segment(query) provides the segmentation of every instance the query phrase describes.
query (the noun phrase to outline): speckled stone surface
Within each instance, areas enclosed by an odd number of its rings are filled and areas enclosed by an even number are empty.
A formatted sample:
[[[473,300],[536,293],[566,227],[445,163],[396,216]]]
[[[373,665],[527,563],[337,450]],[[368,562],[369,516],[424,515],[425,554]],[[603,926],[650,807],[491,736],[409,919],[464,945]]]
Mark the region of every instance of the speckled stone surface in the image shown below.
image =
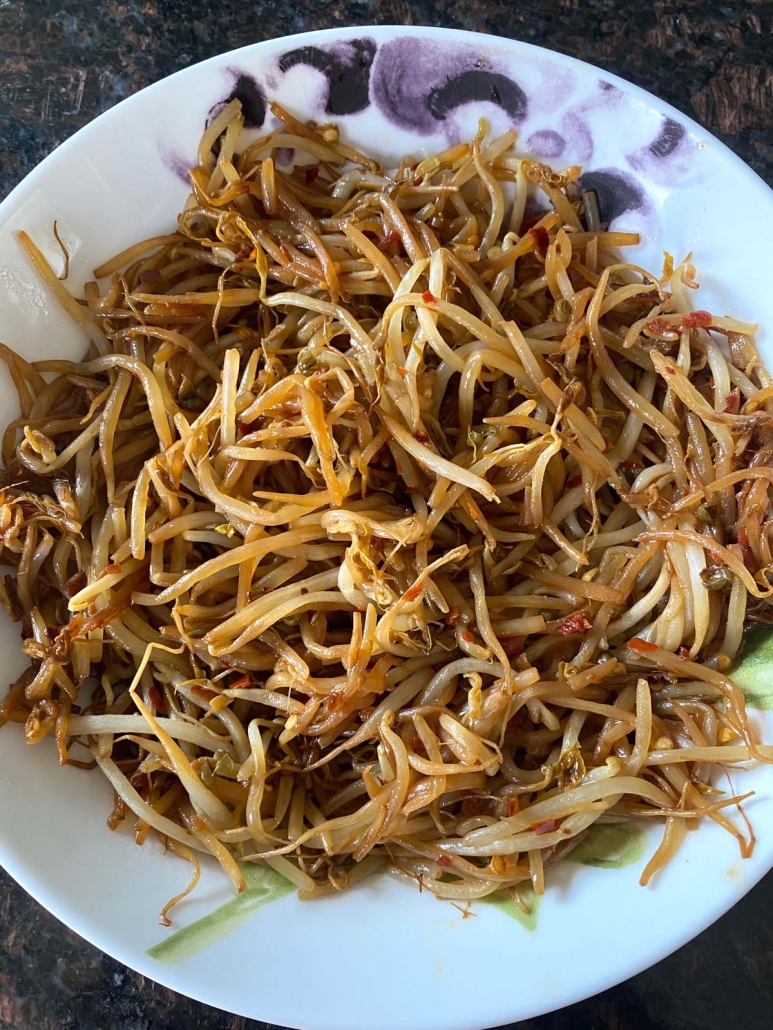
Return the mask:
[[[428,24],[471,29],[518,38],[568,53],[623,76],[657,94],[708,127],[773,185],[773,2],[719,3],[714,0],[643,3],[639,0],[366,0],[253,0],[249,3],[221,0],[212,5],[185,0],[0,0],[0,198],[53,148],[101,112],[150,83],[209,56],[265,38],[316,28],[350,24]],[[183,998],[126,969],[67,930],[0,872],[0,1030],[231,1030],[270,1030],[268,1025],[221,1013]],[[751,1030],[773,1026],[773,873],[727,915],[695,941],[645,973],[597,997],[554,1014],[520,1024],[519,1030]],[[609,914],[610,933],[636,934],[623,915]],[[582,927],[569,927],[569,931],[582,943]]]

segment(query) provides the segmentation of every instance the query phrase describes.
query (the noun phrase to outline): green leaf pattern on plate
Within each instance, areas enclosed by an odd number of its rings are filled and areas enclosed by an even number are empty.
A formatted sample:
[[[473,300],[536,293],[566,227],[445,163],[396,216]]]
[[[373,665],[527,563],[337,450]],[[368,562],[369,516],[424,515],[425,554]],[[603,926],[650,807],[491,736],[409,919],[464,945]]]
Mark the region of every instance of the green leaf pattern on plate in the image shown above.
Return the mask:
[[[196,954],[216,941],[228,935],[250,918],[264,905],[279,899],[295,890],[294,885],[271,868],[254,864],[245,864],[241,866],[246,884],[244,891],[209,914],[171,934],[147,951],[148,956],[167,964],[177,964]]]
[[[589,830],[586,836],[566,857],[566,861],[605,869],[619,869],[637,862],[643,857],[646,847],[646,834],[639,826],[629,823],[596,823]]]
[[[518,890],[522,905],[520,905],[505,891],[498,891],[479,900],[498,909],[519,922],[527,931],[532,932],[536,928],[538,911],[542,898],[534,892],[530,884]]]
[[[583,841],[566,856],[566,861],[606,869],[619,869],[639,861],[643,856],[646,846],[646,835],[640,827],[630,824],[609,824],[592,825]],[[514,901],[506,891],[498,891],[479,900],[495,907],[520,923],[527,931],[532,932],[536,927],[539,906],[542,900],[530,886],[520,889],[521,905]]]
[[[151,957],[169,964],[181,962],[234,931],[263,906],[292,892],[295,886],[273,870],[253,863],[242,867],[246,882],[244,892],[195,922],[171,934],[146,952]],[[566,861],[602,869],[620,869],[639,861],[647,848],[644,830],[634,824],[597,823],[591,828],[583,841],[567,855]],[[743,692],[749,708],[773,710],[773,632],[770,627],[761,627],[748,635],[740,658],[732,670],[732,676]],[[506,891],[499,891],[479,900],[497,909],[518,922],[530,933],[536,928],[538,911],[542,899],[528,885],[520,890],[521,906]]]
[[[242,867],[246,883],[245,891],[206,916],[171,934],[146,952],[150,957],[167,964],[180,963],[231,933],[253,916],[261,907],[290,893],[295,889],[290,882],[270,868],[249,864]],[[567,857],[567,861],[607,869],[618,869],[639,861],[645,850],[646,838],[642,829],[630,824],[595,824],[584,839]],[[499,891],[478,900],[500,910],[530,932],[536,929],[538,910],[542,900],[529,884],[519,890],[520,905],[506,891]]]
[[[773,710],[773,634],[770,627],[759,627],[748,634],[739,660],[732,670],[732,677],[744,693],[747,705],[751,708],[766,710]]]

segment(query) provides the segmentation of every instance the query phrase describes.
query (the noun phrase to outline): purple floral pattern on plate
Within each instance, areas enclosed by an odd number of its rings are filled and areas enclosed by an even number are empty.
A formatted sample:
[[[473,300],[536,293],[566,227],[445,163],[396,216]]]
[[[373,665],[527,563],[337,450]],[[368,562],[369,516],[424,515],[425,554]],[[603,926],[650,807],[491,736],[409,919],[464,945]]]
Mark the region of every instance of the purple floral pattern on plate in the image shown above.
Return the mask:
[[[612,225],[622,218],[630,229],[642,228],[655,211],[646,194],[653,185],[684,180],[690,172],[697,143],[676,119],[659,117],[604,79],[589,80],[568,68],[554,69],[537,54],[509,62],[503,50],[489,48],[482,36],[480,46],[403,34],[378,45],[374,39],[353,34],[351,38],[315,46],[298,46],[280,53],[273,63],[260,69],[261,80],[245,69],[231,68],[231,90],[210,108],[210,118],[235,96],[242,100],[248,127],[268,129],[277,122],[268,110],[268,100],[278,93],[292,110],[291,96],[303,90],[302,116],[338,120],[346,134],[348,119],[356,119],[372,108],[396,130],[396,139],[407,139],[405,149],[437,150],[468,138],[481,116],[490,122],[493,133],[516,127],[523,156],[560,164],[582,164],[581,185],[597,192],[603,222]],[[179,174],[181,160],[170,154],[166,164]]]

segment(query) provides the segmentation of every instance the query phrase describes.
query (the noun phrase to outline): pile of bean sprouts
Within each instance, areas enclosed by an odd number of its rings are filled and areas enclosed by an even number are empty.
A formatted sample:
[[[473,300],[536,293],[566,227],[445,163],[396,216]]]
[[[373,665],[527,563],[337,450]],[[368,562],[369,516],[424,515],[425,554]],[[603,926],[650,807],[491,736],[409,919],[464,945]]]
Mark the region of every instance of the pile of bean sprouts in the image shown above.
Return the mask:
[[[582,192],[577,166],[559,172],[517,155],[515,132],[475,139],[391,172],[339,140],[337,127],[302,123],[274,104],[268,135],[245,134],[239,101],[232,101],[207,126],[177,230],[136,244],[99,268],[78,302],[28,235],[18,237],[40,276],[91,341],[84,361],[27,361],[3,347],[22,411],[4,430],[1,514],[4,607],[20,623],[29,666],[1,703],[1,720],[22,724],[29,743],[53,736],[61,762],[100,768],[115,792],[110,827],[131,819],[138,844],[153,830],[199,874],[199,855],[213,855],[241,891],[243,862],[266,862],[294,883],[303,898],[337,891],[381,869],[444,898],[461,902],[529,884],[542,893],[545,866],[565,854],[598,822],[661,819],[665,835],[641,877],[645,884],[703,818],[732,831],[747,855],[755,837],[727,815],[744,797],[720,789],[715,772],[725,764],[772,758],[748,722],[742,694],[727,674],[749,622],[770,612],[773,379],[757,360],[751,325],[692,307],[696,279],[689,261],[655,275],[617,256],[637,235],[605,230],[594,194]]]

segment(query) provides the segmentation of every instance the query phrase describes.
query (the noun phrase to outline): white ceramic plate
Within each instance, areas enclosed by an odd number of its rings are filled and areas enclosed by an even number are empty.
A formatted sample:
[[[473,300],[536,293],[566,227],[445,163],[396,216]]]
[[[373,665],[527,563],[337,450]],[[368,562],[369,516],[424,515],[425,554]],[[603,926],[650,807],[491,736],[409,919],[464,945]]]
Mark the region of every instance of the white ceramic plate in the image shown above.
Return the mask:
[[[17,728],[6,727],[0,737],[0,861],[19,882],[67,925],[125,964],[185,994],[242,1015],[309,1030],[471,1030],[530,1017],[605,989],[662,958],[717,919],[773,865],[773,776],[767,768],[737,774],[736,781],[759,794],[747,807],[760,836],[753,858],[741,862],[735,841],[712,825],[694,833],[668,869],[646,890],[637,883],[655,838],[597,839],[583,854],[592,865],[565,864],[550,875],[548,892],[538,911],[519,921],[512,907],[476,904],[470,919],[449,905],[384,879],[334,899],[302,904],[277,879],[259,877],[237,902],[219,870],[208,868],[194,897],[176,910],[175,938],[158,924],[158,910],[187,881],[188,870],[153,841],[138,849],[129,835],[104,829],[112,795],[102,777],[57,767],[53,747],[27,748]],[[319,32],[258,44],[180,72],[121,104],[85,128],[42,163],[0,207],[0,308],[3,340],[28,357],[81,354],[84,342],[40,286],[13,239],[15,230],[28,229],[57,267],[62,258],[51,233],[54,218],[72,256],[70,286],[78,289],[95,265],[135,240],[171,229],[187,191],[183,177],[210,109],[237,90],[257,123],[266,115],[262,96],[275,97],[301,118],[338,119],[345,138],[389,160],[412,150],[419,157],[473,133],[481,115],[497,130],[517,124],[524,149],[557,165],[582,162],[599,194],[604,216],[644,234],[639,261],[659,268],[665,246],[679,259],[691,250],[701,275],[701,306],[773,327],[773,301],[764,242],[773,228],[773,195],[757,176],[701,127],[634,86],[566,57],[503,39],[445,30],[383,27]],[[8,680],[21,669],[18,629],[0,618],[0,652]],[[756,672],[756,701],[770,702],[766,658]],[[16,409],[9,381],[1,379],[0,398],[5,418]],[[770,329],[759,334],[763,353],[773,360]],[[754,715],[773,740],[773,720]]]

